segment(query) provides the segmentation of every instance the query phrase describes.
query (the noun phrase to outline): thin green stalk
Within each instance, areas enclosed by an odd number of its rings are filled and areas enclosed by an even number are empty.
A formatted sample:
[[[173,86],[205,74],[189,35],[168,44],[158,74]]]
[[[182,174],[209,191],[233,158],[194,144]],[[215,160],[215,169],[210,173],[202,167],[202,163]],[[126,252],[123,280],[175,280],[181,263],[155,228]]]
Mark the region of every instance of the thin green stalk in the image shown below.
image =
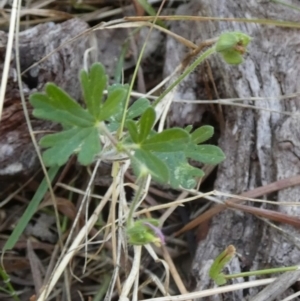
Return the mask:
[[[234,274],[228,275],[224,275],[224,278],[228,279],[244,277],[255,276],[269,274],[284,272],[293,271],[297,270],[300,268],[297,266],[293,266],[289,267],[285,267],[268,269],[255,271],[246,272]]]
[[[291,5],[285,2],[286,1],[275,0],[271,0],[272,2],[283,5],[289,8],[300,11],[300,8],[294,5]]]
[[[242,18],[237,18],[215,17],[192,16],[181,15],[167,16],[162,15],[157,18],[157,19],[161,20],[174,21],[195,21],[199,22],[210,21],[208,22],[215,21],[237,22],[244,23],[250,23],[261,24],[269,26],[275,26],[293,28],[300,28],[300,23],[298,22],[294,22],[281,20],[267,19],[258,19],[250,18],[252,19]],[[130,21],[153,21],[155,17],[149,16],[145,17],[126,17],[125,20]]]
[[[129,42],[127,41],[123,44],[122,48],[121,53],[118,60],[115,71],[114,76],[114,82],[117,83],[121,83],[122,79],[124,65],[125,57],[127,53],[129,46]]]
[[[10,279],[6,272],[5,271],[2,267],[1,265],[0,267],[0,275],[3,280],[3,281],[6,285],[8,290],[9,291],[12,298],[16,301],[20,301],[19,297],[17,296],[16,292],[13,287],[10,281]]]
[[[123,114],[121,123],[117,134],[119,138],[122,136],[123,131],[125,123],[127,110],[129,106],[130,98],[134,83],[138,73],[139,67],[141,64],[142,59],[145,51],[148,40],[152,31],[154,27],[154,24],[157,20],[161,11],[163,4],[164,6],[165,0],[161,3],[159,10],[154,18],[153,23],[150,28],[147,35],[144,43],[143,44],[141,51],[137,60],[135,69],[132,78],[128,91],[127,97],[125,103],[124,112]]]
[[[107,292],[110,282],[111,277],[106,274],[103,277],[103,281],[100,287],[98,292],[97,293],[94,297],[92,301],[102,301],[104,297],[106,292]]]
[[[153,7],[149,4],[147,0],[138,0],[138,2],[143,8],[150,16],[156,16],[157,14],[157,13]],[[167,28],[167,26],[163,21],[159,20],[158,19],[156,23],[160,26],[164,28]]]
[[[136,67],[133,74],[132,79],[129,86],[128,92],[125,103],[123,117],[122,115],[122,119],[117,135],[118,133],[118,137],[120,138],[123,132],[124,127],[125,123],[127,110],[129,106],[131,91],[133,90],[133,86],[138,73],[139,67],[141,64],[142,57],[146,47],[146,43],[147,39],[146,39],[145,43],[144,43],[139,56],[136,63]],[[148,32],[151,32],[151,28],[150,31]]]
[[[215,53],[216,52],[215,47],[216,46],[212,46],[203,53],[188,67],[185,70],[166,90],[157,98],[153,104],[153,106],[156,106],[172,89],[177,85],[189,74],[200,64],[211,55]]]
[[[45,195],[49,187],[49,182],[51,186],[52,181],[58,172],[59,170],[59,166],[55,166],[50,168],[47,172],[47,179],[45,176],[44,178],[40,184],[33,197],[27,207],[21,218],[19,220],[17,224],[12,233],[6,242],[3,248],[3,251],[9,250],[13,248],[29,222],[32,217],[36,212],[39,205],[41,201]]]
[[[127,220],[127,228],[129,228],[133,223],[133,215],[138,204],[140,200],[143,193],[144,188],[146,184],[148,176],[142,176],[136,183],[138,186],[138,188],[131,203],[129,212]]]

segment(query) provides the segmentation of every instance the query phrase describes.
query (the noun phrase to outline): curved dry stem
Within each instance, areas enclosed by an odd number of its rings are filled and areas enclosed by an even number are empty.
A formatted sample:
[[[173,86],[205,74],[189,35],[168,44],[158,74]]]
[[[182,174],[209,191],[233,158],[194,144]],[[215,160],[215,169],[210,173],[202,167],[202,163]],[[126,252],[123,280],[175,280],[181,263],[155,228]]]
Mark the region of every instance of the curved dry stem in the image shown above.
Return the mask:
[[[0,97],[0,122],[1,120],[2,112],[4,104],[5,95],[10,65],[12,52],[14,35],[15,28],[17,28],[18,27],[17,22],[18,10],[20,10],[21,2],[21,0],[14,0],[12,7],[11,16],[9,24],[9,31],[7,44],[5,58],[4,66],[2,76],[1,82]],[[17,51],[18,47],[16,50]]]
[[[139,269],[140,267],[140,263],[142,246],[134,246],[134,258],[132,263],[132,267],[130,272],[123,286],[121,294],[119,298],[119,301],[129,301],[129,300],[128,296],[135,280],[138,274]]]

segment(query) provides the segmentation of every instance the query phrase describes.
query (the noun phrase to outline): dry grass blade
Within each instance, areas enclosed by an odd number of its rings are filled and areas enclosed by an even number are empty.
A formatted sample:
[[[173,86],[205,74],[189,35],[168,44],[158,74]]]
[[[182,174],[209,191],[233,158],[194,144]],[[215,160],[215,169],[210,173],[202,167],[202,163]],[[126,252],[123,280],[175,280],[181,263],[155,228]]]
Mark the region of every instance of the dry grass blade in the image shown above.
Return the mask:
[[[147,244],[149,245],[145,245],[145,247],[148,252],[155,262],[159,262],[164,266],[165,272],[165,279],[163,287],[163,291],[161,288],[160,290],[164,293],[162,294],[167,295],[170,289],[169,287],[170,279],[170,269],[168,263],[164,260],[160,259],[157,255],[157,254],[151,245]],[[158,288],[162,287],[160,286],[162,285],[158,285]]]
[[[132,267],[130,272],[124,284],[123,285],[121,293],[119,299],[119,301],[129,301],[129,298],[128,298],[130,291],[137,276],[140,268],[140,263],[142,246],[134,246],[134,258],[132,263]]]
[[[0,208],[1,208],[6,204],[9,202],[20,192],[34,179],[39,171],[37,172],[31,177],[22,185],[12,193],[3,200],[0,203]]]
[[[241,196],[254,198],[257,197],[287,188],[295,186],[300,184],[300,176],[295,176],[285,179],[279,180],[265,186],[259,187],[245,193],[241,194]],[[177,236],[185,232],[194,228],[200,224],[210,219],[214,216],[227,208],[225,205],[216,205],[186,225],[181,229],[174,234]],[[224,202],[233,207],[239,204],[234,204],[237,199],[231,199]]]
[[[242,211],[250,213],[260,217],[263,217],[273,221],[279,222],[285,224],[291,225],[297,228],[300,228],[300,220],[297,216],[293,216],[271,210],[264,209],[260,208],[257,208],[240,204],[233,203],[228,201],[228,203],[226,204],[229,208],[238,209]]]
[[[286,301],[295,300],[296,297],[300,296],[300,292],[297,292],[284,299],[281,301]]]
[[[201,298],[218,295],[218,294],[222,294],[239,290],[247,289],[255,287],[267,285],[275,281],[277,279],[275,278],[267,278],[269,279],[265,279],[252,281],[236,284],[233,284],[216,288],[184,294],[173,296],[162,297],[145,299],[140,301],[184,301],[194,299]]]
[[[263,19],[256,19],[236,18],[214,17],[192,16],[176,15],[178,16],[159,16],[158,20],[179,21],[197,21],[201,22],[216,21],[235,22],[260,24],[270,26],[274,26],[292,28],[300,28],[300,24],[297,22],[293,22],[277,20]],[[155,19],[152,17],[147,17],[126,17],[123,19],[130,21],[152,21]]]
[[[299,280],[300,274],[300,270],[297,271],[284,273],[280,276],[273,282],[266,287],[259,293],[253,298],[252,297],[251,301],[263,301],[267,300],[270,301],[274,300],[279,296],[292,285],[297,281]]]
[[[14,0],[13,2],[11,15],[9,25],[9,32],[6,50],[4,66],[2,76],[0,88],[0,123],[4,104],[4,101],[7,83],[10,64],[11,60],[13,44],[14,34],[17,18],[17,9],[21,0]]]
[[[217,104],[221,106],[223,105],[232,106],[257,110],[264,111],[272,113],[277,113],[277,114],[289,116],[298,118],[300,117],[300,113],[295,112],[281,111],[270,109],[263,107],[259,107],[255,105],[244,104],[240,103],[235,103],[221,99],[219,100],[214,100],[210,101],[206,100],[174,100],[174,102],[181,103],[187,103],[204,104],[208,104],[212,105],[213,104]],[[249,100],[251,99],[246,99]]]
[[[167,29],[152,23],[148,22],[141,22],[143,21],[137,22],[124,22],[123,18],[122,21],[122,22],[118,24],[108,26],[104,27],[107,29],[122,28],[136,28],[145,26],[149,27],[154,26],[152,27],[172,37],[178,41],[179,42],[191,49],[196,49],[198,46],[192,42],[177,34]]]
[[[168,218],[176,209],[178,206],[182,204],[183,203],[178,203],[168,208],[160,218],[160,226],[162,227],[164,223]],[[176,201],[184,200],[188,195],[188,192],[184,191],[177,197]]]
[[[50,17],[56,17],[68,19],[73,17],[72,15],[65,12],[49,9],[31,8],[27,9],[22,9],[21,13],[20,14],[21,17],[28,15],[39,16],[52,18]]]
[[[38,0],[36,1],[35,1],[29,4],[29,8],[40,8],[45,7],[52,3],[56,1],[57,0]]]
[[[94,212],[84,227],[80,231],[65,255],[62,259],[57,268],[53,274],[47,285],[43,290],[37,301],[43,301],[47,298],[57,282],[61,275],[64,271],[66,267],[77,251],[81,243],[97,221],[99,215],[103,208],[106,204],[111,196],[112,192],[112,186],[110,186],[105,195],[100,203],[96,208]]]
[[[169,267],[170,273],[172,276],[181,294],[187,294],[188,292],[177,270],[169,253],[166,247],[164,246],[162,246],[164,259],[167,263]]]
[[[87,22],[104,19],[107,18],[107,14],[111,14],[111,8],[109,7],[104,7],[106,8],[99,9],[89,13],[83,13],[79,15],[77,15],[75,16]]]
[[[204,193],[198,193],[194,196],[184,199],[180,199],[175,201],[155,206],[152,206],[148,208],[140,210],[135,213],[135,217],[136,216],[150,212],[163,209],[168,208],[175,206],[179,206],[184,204],[184,203],[193,201],[200,198],[204,198],[210,195],[214,194],[213,190],[212,192]]]
[[[148,275],[150,280],[154,283],[155,283],[158,289],[164,296],[168,295],[168,291],[166,290],[166,286],[168,289],[168,286],[162,284],[162,283],[158,277],[153,273],[146,269],[143,271]]]
[[[222,192],[214,190],[214,194],[217,196],[221,196],[230,198],[234,199],[238,199],[248,201],[259,203],[272,204],[270,205],[279,206],[300,206],[299,202],[280,202],[267,200],[254,198],[241,196],[242,195],[236,195]]]
[[[38,257],[35,253],[32,246],[31,242],[28,238],[27,243],[27,255],[29,259],[31,270],[32,275],[35,288],[36,296],[38,296],[41,288],[42,288],[42,276],[40,268],[42,267],[42,265]]]
[[[63,188],[69,191],[76,193],[80,195],[84,195],[87,193],[83,190],[81,190],[77,188],[71,186],[63,183],[56,183],[56,186],[59,187]],[[99,195],[94,194],[90,194],[90,197],[97,199],[100,199],[100,201],[103,197]]]
[[[206,99],[200,100],[188,100],[182,99],[178,100],[174,100],[174,102],[178,102],[189,103],[187,102],[197,103],[201,104],[201,103],[205,104],[206,103],[220,103],[224,102],[225,104],[229,103],[232,104],[235,102],[241,102],[245,100],[252,101],[256,101],[254,102],[260,101],[277,99],[280,100],[284,100],[298,97],[300,94],[300,92],[294,92],[296,93],[292,93],[285,95],[278,95],[270,97],[257,97],[237,98],[230,98],[214,100],[204,100]]]

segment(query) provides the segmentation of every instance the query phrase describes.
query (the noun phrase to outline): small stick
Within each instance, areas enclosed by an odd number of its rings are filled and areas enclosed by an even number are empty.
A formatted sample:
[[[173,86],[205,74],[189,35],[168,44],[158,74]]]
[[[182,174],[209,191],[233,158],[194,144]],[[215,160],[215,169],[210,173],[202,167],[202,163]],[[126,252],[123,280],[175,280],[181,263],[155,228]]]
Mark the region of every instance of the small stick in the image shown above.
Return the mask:
[[[168,251],[166,247],[164,246],[162,246],[163,254],[164,258],[168,265],[172,276],[177,286],[177,287],[181,294],[187,294],[188,292],[180,276]]]
[[[214,206],[210,209],[187,224],[181,229],[175,233],[175,236],[179,236],[181,234],[194,228],[204,222],[208,221],[215,215],[219,213],[228,208],[234,208],[242,210],[272,220],[281,222],[292,225],[296,227],[300,227],[300,219],[296,217],[290,216],[286,214],[277,212],[270,210],[256,208],[249,206],[238,204],[235,202],[242,202],[242,200],[235,198],[231,198],[226,200],[224,205],[220,204]],[[300,176],[299,175],[280,180],[279,180],[270,184],[256,188],[252,190],[242,193],[240,196],[244,197],[255,198],[274,192],[291,187],[295,186],[300,185]]]
[[[275,299],[297,281],[299,280],[300,274],[300,270],[296,270],[298,271],[291,272],[287,272],[278,277],[275,281],[270,284],[261,291],[253,298],[252,297],[251,301],[262,301],[266,300],[271,301]]]

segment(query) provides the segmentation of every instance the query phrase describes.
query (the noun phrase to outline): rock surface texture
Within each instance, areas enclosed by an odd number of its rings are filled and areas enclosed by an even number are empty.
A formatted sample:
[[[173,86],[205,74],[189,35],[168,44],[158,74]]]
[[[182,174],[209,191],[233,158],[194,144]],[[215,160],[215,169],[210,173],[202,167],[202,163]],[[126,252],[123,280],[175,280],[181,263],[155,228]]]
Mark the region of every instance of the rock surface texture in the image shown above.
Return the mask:
[[[38,62],[47,55],[50,56],[24,74],[23,78],[23,90],[26,100],[27,100],[30,93],[37,90],[41,91],[47,82],[54,82],[64,89],[76,99],[80,99],[81,93],[78,83],[78,76],[75,76],[82,67],[84,51],[90,47],[89,36],[87,35],[82,36],[75,41],[66,44],[53,54],[51,52],[71,39],[88,29],[88,25],[84,22],[77,19],[73,19],[60,24],[48,23],[39,25],[20,33],[19,40],[20,47],[19,51],[20,55],[20,63],[22,72],[33,64]],[[36,170],[39,164],[27,127],[24,116],[21,103],[19,89],[16,77],[15,49],[13,49],[13,53],[4,106],[0,129],[0,179],[7,180],[16,178],[17,176],[24,177]],[[54,129],[51,123],[39,120],[32,119],[32,126],[35,131],[42,131]],[[2,73],[5,56],[6,34],[1,32],[1,38],[4,42],[1,43],[0,52],[0,68]],[[30,113],[32,107],[28,106]]]
[[[299,174],[300,166],[300,145],[299,108],[299,96],[286,100],[279,99],[283,95],[288,95],[299,91],[300,65],[299,47],[300,42],[299,29],[294,29],[248,23],[207,21],[209,22],[180,22],[172,25],[172,30],[196,43],[219,36],[224,31],[240,31],[246,33],[253,38],[243,64],[236,66],[227,66],[217,54],[209,62],[220,98],[243,98],[242,104],[255,105],[258,109],[248,109],[231,106],[223,107],[225,125],[219,140],[219,144],[228,158],[219,166],[214,189],[224,192],[236,194],[285,178]],[[235,246],[242,259],[235,258],[228,266],[229,273],[293,265],[300,262],[300,252],[298,246],[299,231],[289,226],[281,225],[286,234],[282,233],[255,217],[246,213],[226,210],[213,218],[209,232],[205,239],[199,242],[192,271],[197,281],[197,290],[202,290],[213,286],[207,272],[214,258],[230,244]],[[194,0],[187,4],[180,6],[175,14],[201,16],[267,19],[297,21],[299,16],[297,11],[269,1],[235,0],[220,1],[216,0],[208,1]],[[206,90],[198,84],[203,76],[203,68],[198,68],[177,91],[176,98],[189,99],[203,99]],[[202,113],[208,109],[198,105],[198,109],[192,104],[173,104],[171,121],[181,124],[201,121]],[[170,73],[184,56],[184,48],[170,37],[167,42],[167,48],[166,75]],[[233,301],[250,300],[263,288],[252,289],[219,295],[204,300],[229,300]],[[280,202],[300,202],[300,186],[281,191],[267,198]],[[300,212],[298,207],[262,205],[258,203],[253,206],[276,210],[298,216]],[[290,289],[275,299],[280,300],[294,292]],[[254,102],[250,97],[260,97],[260,100]],[[240,278],[233,283],[248,281]],[[175,59],[174,48],[179,59]],[[283,114],[288,111],[292,114]],[[251,280],[260,278],[251,277]],[[214,99],[218,98],[215,94]]]

